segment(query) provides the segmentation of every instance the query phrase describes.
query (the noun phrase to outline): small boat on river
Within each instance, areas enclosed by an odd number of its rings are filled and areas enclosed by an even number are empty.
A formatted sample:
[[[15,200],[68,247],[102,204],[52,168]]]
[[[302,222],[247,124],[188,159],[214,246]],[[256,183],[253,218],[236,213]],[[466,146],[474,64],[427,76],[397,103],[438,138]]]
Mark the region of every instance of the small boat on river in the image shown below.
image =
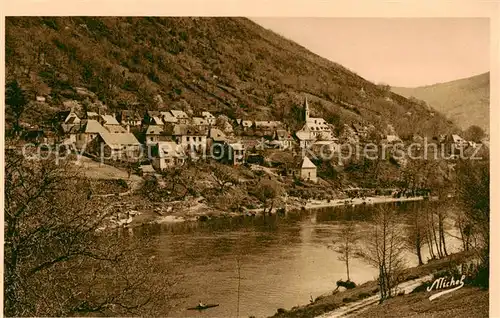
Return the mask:
[[[210,308],[217,307],[220,305],[218,304],[200,304],[195,307],[191,307],[186,310],[204,310]]]

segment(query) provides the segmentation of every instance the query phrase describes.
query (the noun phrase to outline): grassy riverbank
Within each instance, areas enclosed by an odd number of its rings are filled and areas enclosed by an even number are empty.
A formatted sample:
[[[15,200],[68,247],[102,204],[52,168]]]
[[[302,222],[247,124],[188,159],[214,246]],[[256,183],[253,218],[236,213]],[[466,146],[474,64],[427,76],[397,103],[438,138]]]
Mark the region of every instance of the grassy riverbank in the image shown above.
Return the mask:
[[[336,292],[326,296],[319,297],[313,302],[307,305],[295,307],[290,310],[279,309],[273,318],[282,318],[287,317],[291,318],[308,317],[315,317],[327,312],[331,311],[353,302],[367,298],[378,293],[378,285],[376,281],[369,281],[352,289],[341,292]],[[450,268],[466,261],[473,256],[469,253],[462,252],[454,254],[442,259],[433,261],[423,265],[405,270],[402,281],[406,281],[421,277],[443,270]],[[401,297],[407,297],[405,296],[394,297],[394,301]],[[428,297],[427,292],[419,293],[424,294]],[[403,317],[398,314],[393,317]],[[366,317],[372,317],[369,313]]]
[[[364,318],[383,317],[392,317],[396,318],[416,316],[419,317],[423,316],[428,317],[457,317],[461,318],[480,317],[488,317],[489,311],[489,291],[475,287],[464,286],[464,287],[452,293],[444,295],[432,301],[428,300],[429,294],[425,291],[396,297],[388,300],[377,306],[373,306],[362,312],[356,314],[355,316]]]

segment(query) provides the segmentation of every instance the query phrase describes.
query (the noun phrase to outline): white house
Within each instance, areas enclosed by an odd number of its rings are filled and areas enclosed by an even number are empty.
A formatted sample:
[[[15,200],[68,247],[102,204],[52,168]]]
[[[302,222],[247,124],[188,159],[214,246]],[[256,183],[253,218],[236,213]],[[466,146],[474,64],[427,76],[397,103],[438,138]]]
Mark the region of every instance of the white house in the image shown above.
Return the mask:
[[[76,140],[75,143],[77,149],[83,149],[89,143],[101,134],[105,133],[107,134],[109,133],[98,121],[94,120],[82,120],[78,128],[75,127],[74,130]]]
[[[172,124],[178,123],[178,119],[170,112],[166,111],[168,112],[161,112],[161,117],[163,120],[165,124],[171,123]]]
[[[468,144],[468,142],[460,136],[456,134],[452,134],[452,141],[455,147],[459,148],[466,147]]]
[[[176,118],[179,124],[188,124],[190,120],[189,116],[183,111],[177,110],[170,110],[171,114]]]
[[[263,130],[268,131],[277,129],[281,127],[282,125],[283,124],[279,121],[256,121],[255,120],[254,125],[257,130]]]
[[[294,140],[290,133],[286,130],[284,129],[278,129],[274,131],[273,138],[273,142],[277,142],[279,146],[280,149],[292,149]]]
[[[394,135],[390,134],[386,136],[386,142],[389,143],[396,143],[401,142],[401,139],[396,135]]]
[[[192,120],[192,124],[197,127],[201,129],[206,129],[209,127],[209,123],[208,122],[205,118],[201,117],[193,117]]]
[[[300,170],[300,177],[302,180],[311,181],[315,183],[317,182],[317,169],[316,167],[311,161],[308,157],[304,157]]]
[[[310,147],[314,143],[316,139],[314,135],[309,129],[306,125],[303,128],[295,133],[296,136],[299,141],[299,144],[300,148],[305,149]]]
[[[117,119],[120,123],[121,125],[128,126],[126,125],[136,127],[141,125],[141,119],[139,115],[136,112],[128,110],[122,110],[117,117]]]
[[[226,143],[225,146],[224,156],[228,164],[229,163],[235,165],[239,165],[244,163],[245,161],[245,148],[243,144],[239,142],[235,142],[233,143]]]
[[[97,134],[99,135],[89,143],[89,149],[95,153],[101,155],[103,155],[107,158],[115,160],[117,159],[128,160],[137,160],[139,156],[141,145],[132,133],[124,132],[126,133],[110,133],[107,131]]]
[[[207,111],[203,111],[202,113],[202,117],[206,120],[209,125],[211,125],[211,126],[216,124],[216,117],[209,112]]]
[[[126,133],[127,131],[128,130],[121,126],[114,116],[108,115],[101,115],[99,121],[102,125],[105,128],[111,133]]]
[[[173,135],[177,143],[183,147],[183,149],[191,153],[195,152],[201,154],[205,154],[206,150],[207,140],[207,134],[194,127],[182,124],[178,124],[173,127]]]
[[[241,125],[244,131],[248,130],[249,129],[253,126],[253,122],[250,120],[241,120]]]
[[[161,113],[158,111],[147,111],[144,117],[144,123],[150,125],[163,125],[164,123],[162,119],[161,118]]]
[[[73,110],[69,110],[71,111],[62,111],[57,113],[55,119],[55,121],[59,124],[76,124],[80,122],[81,120]]]
[[[99,122],[103,125],[120,125],[119,123],[114,116],[110,115],[100,115]]]
[[[145,144],[148,145],[154,144],[160,141],[160,136],[163,131],[164,131],[162,126],[154,125],[149,125],[145,133]]]
[[[159,142],[152,146],[151,153],[152,156],[151,161],[154,168],[161,171],[180,164],[184,163],[184,156],[180,145],[179,145],[174,142],[167,141]]]

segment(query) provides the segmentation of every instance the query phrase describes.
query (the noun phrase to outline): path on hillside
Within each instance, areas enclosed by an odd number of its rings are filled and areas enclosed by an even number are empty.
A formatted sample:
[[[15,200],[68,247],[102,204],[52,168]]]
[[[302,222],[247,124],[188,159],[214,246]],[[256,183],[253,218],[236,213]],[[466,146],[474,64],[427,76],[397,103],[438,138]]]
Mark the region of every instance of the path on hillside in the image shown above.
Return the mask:
[[[380,299],[380,295],[378,294],[359,301],[353,302],[321,315],[315,318],[326,318],[349,317],[353,317],[361,312],[366,310],[372,306],[377,305]],[[423,277],[405,282],[402,283],[397,286],[397,292],[401,292],[404,291],[405,295],[409,293],[419,286],[424,282],[432,279],[432,275],[428,275]]]

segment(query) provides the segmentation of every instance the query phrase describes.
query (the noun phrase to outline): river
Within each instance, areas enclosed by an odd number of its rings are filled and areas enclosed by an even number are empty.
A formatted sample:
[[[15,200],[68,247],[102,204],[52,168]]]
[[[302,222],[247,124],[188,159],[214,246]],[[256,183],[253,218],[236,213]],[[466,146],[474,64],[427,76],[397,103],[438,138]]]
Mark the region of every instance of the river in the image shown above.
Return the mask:
[[[341,221],[351,217],[355,219],[360,233],[368,228],[368,224],[374,205],[361,205],[353,207],[338,207],[291,212],[284,216],[264,216],[216,219],[203,222],[149,225],[145,227],[133,229],[133,236],[154,236],[154,253],[157,258],[182,275],[176,287],[182,297],[176,300],[176,307],[164,315],[171,317],[266,317],[275,313],[278,308],[289,309],[294,306],[308,303],[309,299],[332,291],[336,286],[335,282],[339,279],[346,279],[344,263],[338,260],[338,255],[326,246],[337,238],[341,225]],[[377,270],[360,260],[352,259],[350,266],[350,279],[359,284],[376,278]],[[189,307],[196,306],[199,301],[220,305],[201,312],[185,310]],[[413,205],[428,204],[423,202],[418,203],[390,204],[402,212]],[[407,266],[417,266],[417,256],[407,253]],[[448,238],[448,251],[452,252],[458,248],[457,240]]]

